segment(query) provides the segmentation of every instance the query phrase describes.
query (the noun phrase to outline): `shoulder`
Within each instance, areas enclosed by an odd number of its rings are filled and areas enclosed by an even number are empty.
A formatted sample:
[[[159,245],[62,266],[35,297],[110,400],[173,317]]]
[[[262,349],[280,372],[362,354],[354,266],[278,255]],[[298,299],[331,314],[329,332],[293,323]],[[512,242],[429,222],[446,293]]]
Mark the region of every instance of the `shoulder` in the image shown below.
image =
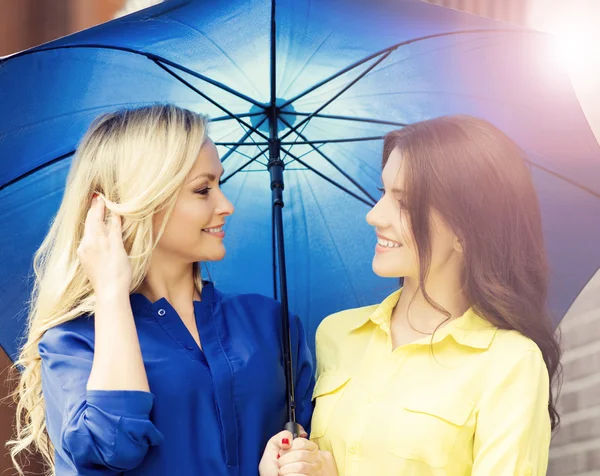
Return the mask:
[[[341,311],[328,316],[322,321],[317,330],[317,339],[322,340],[336,340],[348,334],[366,322],[374,311],[378,308],[378,304]]]
[[[317,374],[321,375],[324,371],[330,371],[341,374],[351,373],[355,369],[362,354],[359,350],[365,345],[367,333],[357,331],[361,326],[367,322],[373,312],[377,309],[378,305],[350,309],[333,314],[324,319],[319,326],[316,333],[316,344]]]
[[[514,330],[508,330],[498,329],[495,334],[487,353],[488,355],[488,375],[498,378],[502,378],[519,379],[518,375],[522,375],[524,379],[530,380],[532,384],[539,380],[548,380],[548,370],[543,355],[539,347],[533,340]]]
[[[93,350],[94,344],[94,324],[92,315],[83,315],[72,320],[62,323],[47,330],[42,337],[38,345],[38,348],[42,356],[49,353],[74,354],[86,349]]]
[[[534,341],[515,330],[497,329],[489,349],[491,355],[500,357],[504,360],[517,361],[530,354],[542,356],[541,351],[538,346]]]
[[[222,293],[215,289],[214,300],[218,302],[220,311],[227,319],[232,321],[243,320],[245,323],[250,322],[259,328],[279,328],[281,324],[281,313],[282,307],[280,302],[272,298],[263,295],[250,293],[237,294],[231,293]],[[290,322],[294,323],[292,330],[303,327],[299,319],[290,309]]]
[[[280,316],[281,308],[281,303],[269,297],[260,294],[222,293],[215,289],[215,301],[219,304],[221,311],[229,315],[236,315],[245,319],[259,319],[264,320],[270,317]]]
[[[215,294],[221,305],[233,307],[231,308],[241,307],[246,311],[255,312],[259,313],[268,310],[275,312],[280,310],[281,305],[278,301],[266,296],[258,294],[221,293],[215,290]]]

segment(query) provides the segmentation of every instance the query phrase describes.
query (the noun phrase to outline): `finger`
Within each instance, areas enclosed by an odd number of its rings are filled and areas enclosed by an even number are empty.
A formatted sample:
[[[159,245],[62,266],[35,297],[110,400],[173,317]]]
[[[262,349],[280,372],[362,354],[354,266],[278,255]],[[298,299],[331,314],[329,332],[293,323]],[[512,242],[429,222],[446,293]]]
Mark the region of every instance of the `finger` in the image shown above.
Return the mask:
[[[315,443],[308,440],[300,437],[293,440],[291,447],[287,449],[283,449],[279,450],[279,456],[282,457],[286,454],[292,452],[296,452],[302,450],[312,451],[318,454],[318,447]]]
[[[303,450],[316,451],[318,450],[318,446],[313,442],[305,438],[301,438],[299,437],[294,440],[292,444],[292,450]]]
[[[320,461],[319,454],[317,451],[301,450],[296,451],[292,450],[281,456],[278,462],[281,467],[294,463],[301,462],[316,464]]]
[[[105,233],[104,220],[105,210],[105,206],[104,201],[97,195],[93,198],[92,203],[87,215],[85,225],[85,233],[89,236],[95,236],[100,233]]]
[[[122,238],[122,221],[121,216],[113,212],[111,215],[110,222],[110,230],[113,235],[121,240]]]
[[[308,440],[308,434],[305,429],[304,429],[302,425],[298,424],[300,430],[299,435],[299,437],[303,438],[307,438]]]
[[[300,475],[316,475],[320,469],[320,466],[314,463],[304,462],[294,462],[280,467],[279,471],[279,475],[283,476]]]
[[[271,438],[267,444],[275,449],[280,450],[286,450],[291,448],[293,437],[292,433],[286,430],[284,430],[275,435]]]
[[[92,199],[90,207],[87,212],[85,221],[84,226],[84,237],[88,237],[93,236],[97,233],[98,229],[97,217],[98,215],[98,206],[97,202],[98,200],[96,194]]]
[[[325,468],[325,474],[337,475],[337,468],[335,460],[332,454],[328,451],[323,451],[319,451],[320,458],[323,463],[323,467]]]

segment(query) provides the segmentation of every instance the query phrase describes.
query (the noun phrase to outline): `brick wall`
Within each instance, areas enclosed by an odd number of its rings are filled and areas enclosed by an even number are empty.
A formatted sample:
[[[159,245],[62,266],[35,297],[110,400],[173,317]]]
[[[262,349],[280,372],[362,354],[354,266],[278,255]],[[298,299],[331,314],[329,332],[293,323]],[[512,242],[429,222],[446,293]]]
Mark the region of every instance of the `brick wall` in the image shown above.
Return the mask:
[[[563,386],[559,401],[559,411],[562,417],[562,423],[552,442],[549,476],[600,476],[600,273],[598,273],[578,298],[561,324],[564,353],[563,360]]]

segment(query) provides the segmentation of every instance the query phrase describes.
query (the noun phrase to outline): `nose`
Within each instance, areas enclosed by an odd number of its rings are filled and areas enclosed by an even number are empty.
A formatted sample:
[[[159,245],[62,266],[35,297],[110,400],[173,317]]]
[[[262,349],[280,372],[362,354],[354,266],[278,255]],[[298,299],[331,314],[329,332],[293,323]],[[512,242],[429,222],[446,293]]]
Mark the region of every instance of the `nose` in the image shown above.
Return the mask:
[[[217,215],[226,216],[231,216],[234,212],[234,206],[229,200],[223,192],[223,191],[219,189],[220,195],[218,204],[215,211]]]
[[[382,212],[382,200],[379,200],[367,214],[366,216],[366,220],[368,224],[376,228],[384,228],[385,226],[384,214]]]

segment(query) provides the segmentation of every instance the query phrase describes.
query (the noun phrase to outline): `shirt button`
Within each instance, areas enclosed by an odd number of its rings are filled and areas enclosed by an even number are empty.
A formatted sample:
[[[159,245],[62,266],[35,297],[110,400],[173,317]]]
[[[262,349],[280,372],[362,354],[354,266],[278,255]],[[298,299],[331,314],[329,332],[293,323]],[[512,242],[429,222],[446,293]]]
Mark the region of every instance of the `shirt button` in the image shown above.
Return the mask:
[[[374,403],[373,402],[375,399],[373,395],[369,395],[366,400],[368,404]]]
[[[349,453],[354,455],[358,453],[359,450],[358,445],[354,444],[353,444],[348,448]]]
[[[162,308],[158,310],[158,314],[161,318],[162,317],[166,314],[166,311]]]
[[[524,469],[523,475],[526,476],[532,476],[533,472],[531,468],[529,467],[528,467]]]
[[[192,351],[190,350],[194,350],[194,347],[192,345],[188,345],[187,344],[186,349]]]

